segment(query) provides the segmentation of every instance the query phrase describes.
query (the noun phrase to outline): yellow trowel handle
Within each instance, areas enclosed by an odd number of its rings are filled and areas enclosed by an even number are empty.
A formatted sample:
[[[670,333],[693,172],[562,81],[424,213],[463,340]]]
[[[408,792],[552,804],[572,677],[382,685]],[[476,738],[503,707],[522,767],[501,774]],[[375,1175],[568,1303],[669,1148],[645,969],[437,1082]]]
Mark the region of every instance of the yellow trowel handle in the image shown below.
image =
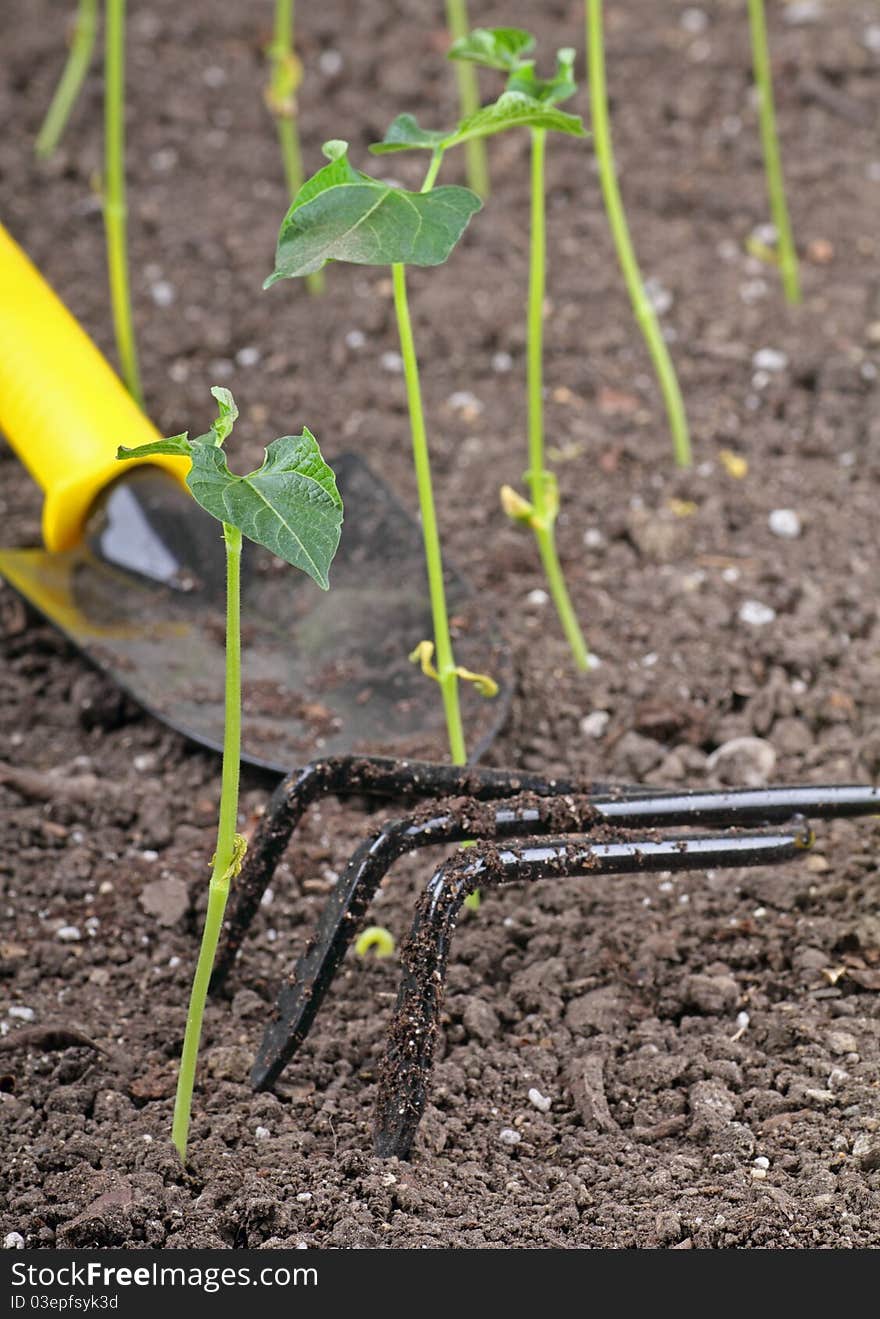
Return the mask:
[[[111,367],[19,247],[0,224],[0,428],[44,492],[43,533],[47,550],[66,550],[79,540],[84,522],[97,494],[125,470],[115,459],[118,445],[136,446],[159,438],[155,428],[138,408]],[[159,457],[149,460],[169,469],[182,478],[190,467],[187,459]]]

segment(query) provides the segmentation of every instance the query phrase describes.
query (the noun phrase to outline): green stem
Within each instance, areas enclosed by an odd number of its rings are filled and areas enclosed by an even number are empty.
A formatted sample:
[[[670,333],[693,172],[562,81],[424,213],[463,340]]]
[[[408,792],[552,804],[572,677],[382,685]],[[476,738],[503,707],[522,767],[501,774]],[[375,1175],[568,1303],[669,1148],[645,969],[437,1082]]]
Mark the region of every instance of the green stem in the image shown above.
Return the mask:
[[[57,147],[88,71],[96,37],[98,0],[79,0],[73,36],[65,67],[35,143],[36,154],[43,159],[48,159]]]
[[[666,407],[672,438],[675,461],[680,467],[690,467],[692,460],[688,426],[678,380],[654,309],[645,293],[643,282],[632,244],[616,176],[608,112],[605,71],[602,0],[586,0],[588,67],[592,123],[600,182],[611,233],[632,306],[653,363]]]
[[[797,305],[801,299],[798,260],[787,206],[776,125],[770,60],[764,4],[762,0],[749,0],[749,14],[755,84],[759,100],[759,121],[770,210],[777,237],[777,256],[784,293],[789,304]]]
[[[130,393],[138,404],[143,404],[131,310],[127,256],[124,158],[125,0],[106,0],[105,23],[105,85],[104,98],[105,146],[104,213],[111,301],[117,347],[123,378]]]
[[[294,59],[294,0],[276,0],[273,39],[269,52],[271,64],[271,78],[269,90],[269,101],[276,124],[287,188],[292,201],[303,183],[302,157],[295,100],[296,90],[289,91],[290,69]],[[325,286],[323,272],[315,272],[305,278],[306,287],[311,294],[320,294]]]
[[[557,613],[577,667],[583,670],[588,669],[588,650],[567,590],[556,547],[554,526],[556,509],[547,505],[552,476],[545,467],[543,400],[543,309],[546,279],[545,174],[544,170],[546,129],[533,129],[531,163],[531,223],[527,337],[527,365],[529,481],[535,524],[533,528],[546,578]]]
[[[214,959],[222,925],[236,853],[236,836],[240,764],[241,710],[240,575],[242,533],[236,527],[223,523],[227,568],[226,665],[225,676],[225,718],[221,794],[216,852],[214,857],[205,924],[190,999],[173,1116],[172,1140],[185,1164],[194,1083],[204,1011]]]
[[[435,659],[445,713],[452,763],[462,765],[466,763],[467,756],[458,697],[458,681],[449,630],[441,551],[432,484],[429,453],[421,395],[418,366],[408,306],[405,267],[396,263],[392,269],[395,308],[406,384],[414,460],[417,482],[434,633]]]
[[[489,194],[490,186],[485,142],[481,139],[471,139],[466,142],[466,165],[468,184],[479,195],[485,199]],[[460,105],[462,119],[476,113],[480,106],[479,82],[475,66],[467,61],[455,61]],[[453,41],[466,37],[471,29],[465,0],[446,0],[447,25]]]

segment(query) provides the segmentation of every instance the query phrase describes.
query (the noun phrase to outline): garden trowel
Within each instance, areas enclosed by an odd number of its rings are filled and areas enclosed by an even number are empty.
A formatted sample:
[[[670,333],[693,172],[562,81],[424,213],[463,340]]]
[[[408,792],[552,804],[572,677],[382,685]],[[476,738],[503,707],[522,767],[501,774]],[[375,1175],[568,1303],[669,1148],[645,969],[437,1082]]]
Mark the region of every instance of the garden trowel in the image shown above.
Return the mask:
[[[0,549],[0,575],[150,713],[197,742],[220,750],[223,738],[225,559],[217,522],[197,505],[184,484],[188,461],[164,456],[123,467],[115,459],[118,445],[136,446],[160,438],[102,356],[10,236],[0,226],[0,429],[43,490],[43,549]],[[409,757],[442,753],[444,723],[439,691],[407,657],[420,640],[433,636],[419,528],[360,458],[348,453],[331,460],[345,504],[345,522],[328,594],[254,544],[246,546],[242,580],[243,760],[283,773],[319,754],[378,753]],[[488,702],[462,684],[472,760],[478,757],[504,719],[510,692],[510,659],[487,614],[453,571],[446,582],[457,657],[463,666],[490,673],[500,685],[499,695]]]

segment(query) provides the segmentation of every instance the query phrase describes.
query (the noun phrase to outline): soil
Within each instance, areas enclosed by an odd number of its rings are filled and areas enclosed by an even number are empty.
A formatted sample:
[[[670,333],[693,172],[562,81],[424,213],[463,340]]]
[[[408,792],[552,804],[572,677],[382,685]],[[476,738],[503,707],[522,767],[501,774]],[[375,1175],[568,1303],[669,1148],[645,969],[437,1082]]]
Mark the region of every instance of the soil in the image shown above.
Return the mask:
[[[0,860],[2,1234],[19,1232],[29,1246],[863,1247],[880,1245],[880,933],[876,820],[821,825],[813,854],[786,869],[557,881],[491,894],[463,919],[453,945],[437,1066],[411,1164],[371,1156],[372,1105],[399,960],[347,962],[303,1050],[273,1093],[252,1095],[246,1074],[282,976],[304,944],[333,877],[374,819],[328,801],[308,813],[221,999],[208,1010],[188,1172],[168,1141],[173,1085],[213,843],[219,762],[145,716],[4,589],[0,702],[3,760],[38,777],[3,778]],[[510,719],[484,762],[546,772],[698,786],[724,780],[868,781],[880,765],[880,639],[875,572],[880,464],[880,285],[877,7],[872,0],[772,8],[779,125],[806,295],[799,311],[785,309],[773,273],[744,251],[766,208],[742,4],[705,5],[705,31],[682,3],[608,6],[609,73],[622,186],[643,268],[673,300],[664,315],[693,428],[697,467],[674,472],[661,404],[617,274],[588,151],[561,139],[549,150],[548,430],[563,496],[559,535],[566,576],[600,666],[575,677],[545,594],[533,544],[500,513],[498,485],[519,482],[525,464],[523,389],[527,139],[516,135],[492,143],[493,197],[445,269],[412,273],[411,294],[447,552],[493,609],[513,646],[518,682]],[[329,455],[354,447],[415,507],[402,377],[384,366],[396,349],[389,280],[381,270],[331,268],[323,299],[289,285],[261,294],[285,200],[274,134],[261,100],[263,32],[248,6],[157,0],[131,8],[129,130],[132,282],[147,400],[163,433],[205,427],[211,383],[231,384],[241,407],[241,467],[273,436],[309,424]],[[101,152],[101,82],[93,71],[57,159],[38,169],[30,147],[59,70],[68,5],[8,0],[0,84],[0,215],[102,347],[113,356],[95,175]],[[453,117],[453,85],[439,20],[426,27],[423,4],[327,1],[301,10],[302,128],[309,169],[324,138],[350,136],[356,161],[401,109],[437,125]],[[5,545],[38,544],[40,496],[8,449],[0,450],[0,511]],[[371,915],[402,939],[434,857],[398,864]],[[541,5],[541,52],[583,41],[579,2]],[[250,828],[272,784],[246,772],[241,809]],[[534,5],[482,5],[481,21],[532,24]],[[796,510],[801,534],[780,539],[767,523],[773,510]],[[393,175],[415,184],[421,162],[400,156]]]

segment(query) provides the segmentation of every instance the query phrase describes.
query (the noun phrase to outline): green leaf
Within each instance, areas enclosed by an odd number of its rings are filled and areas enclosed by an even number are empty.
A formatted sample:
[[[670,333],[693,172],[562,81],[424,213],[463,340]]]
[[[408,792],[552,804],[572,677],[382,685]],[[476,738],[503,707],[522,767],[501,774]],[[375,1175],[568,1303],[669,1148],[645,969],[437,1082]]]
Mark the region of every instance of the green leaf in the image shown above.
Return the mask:
[[[354,170],[347,163],[347,144],[333,144],[343,148],[335,160],[306,183],[282,223],[277,245],[275,269],[263,284],[265,289],[279,280],[314,273],[330,259],[365,265],[407,264],[428,267],[445,263],[473,214],[482,206],[479,198],[466,188],[446,186],[423,193],[408,192]],[[304,202],[298,200],[307,189],[309,198]]]
[[[447,142],[447,148],[458,145],[474,138],[485,137],[516,127],[542,128],[549,131],[557,131],[576,136],[586,136],[581,118],[558,109],[553,106],[516,91],[506,91],[497,101],[463,120],[455,133]]]
[[[369,149],[372,154],[383,154],[396,151],[412,149],[443,150],[448,139],[455,135],[451,132],[440,130],[424,130],[413,115],[404,113],[396,117],[389,127],[382,141],[371,145]]]
[[[120,447],[116,457],[121,460],[164,454],[189,456],[192,465],[185,481],[197,502],[218,520],[238,528],[247,537],[309,575],[325,590],[329,588],[328,571],[338,546],[344,510],[332,470],[324,461],[316,440],[306,427],[300,436],[285,436],[275,440],[266,448],[262,466],[245,477],[230,473],[222,447],[239,414],[231,391],[218,386],[210,390],[218,405],[218,415],[207,433],[190,442],[186,433],[133,448]]]
[[[211,387],[211,393],[218,405],[218,415],[210,428],[216,445],[221,446],[231,433],[235,422],[238,418],[239,412],[231,391],[223,387]]]
[[[339,543],[343,511],[333,472],[323,460],[315,437],[306,428],[300,436],[283,436],[267,446],[262,467],[244,477],[230,473],[222,450],[212,445],[194,445],[187,483],[197,501],[213,516],[240,529],[245,536],[311,576],[322,589],[329,589],[328,571]]]
[[[556,73],[552,79],[540,79],[535,75],[535,61],[523,61],[512,72],[505,89],[509,92],[518,92],[543,103],[553,105],[570,98],[578,90],[573,75],[575,52],[574,48],[563,48],[558,51]]]
[[[193,449],[193,443],[188,440],[188,431],[181,434],[145,444],[134,448],[119,446],[116,457],[120,461],[154,455],[191,456]]]
[[[519,63],[522,57],[534,48],[535,40],[531,33],[521,29],[503,27],[491,29],[478,28],[454,42],[448,53],[450,59],[467,61],[508,72],[512,71]]]

